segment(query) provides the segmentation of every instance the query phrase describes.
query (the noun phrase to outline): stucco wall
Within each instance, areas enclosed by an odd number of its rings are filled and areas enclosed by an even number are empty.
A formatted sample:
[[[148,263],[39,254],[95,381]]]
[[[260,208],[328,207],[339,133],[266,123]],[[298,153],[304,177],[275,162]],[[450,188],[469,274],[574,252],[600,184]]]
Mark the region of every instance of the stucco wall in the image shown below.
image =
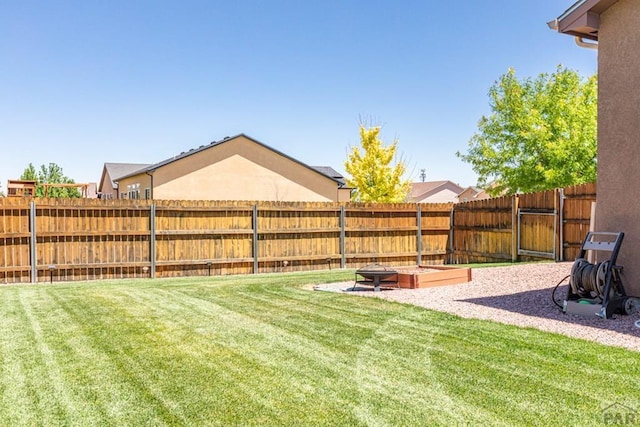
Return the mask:
[[[620,0],[601,15],[600,20],[598,62],[599,89],[598,126],[598,181],[596,219],[596,230],[601,231],[621,231],[625,234],[617,264],[624,266],[623,282],[627,292],[635,296],[640,296],[640,30],[640,0]]]
[[[122,192],[128,193],[131,188],[128,186],[136,186],[140,193],[140,199],[145,199],[145,189],[150,188],[151,186],[151,177],[143,173],[132,177],[123,179],[118,182],[118,190],[121,194]],[[122,198],[119,194],[117,198]]]
[[[234,154],[215,163],[170,180],[165,180],[164,170],[159,170],[154,177],[154,199],[189,199],[250,200],[291,201],[332,201],[328,198],[312,191],[306,187],[242,156]]]
[[[99,186],[100,189],[105,198],[109,198],[116,199],[118,198],[118,194],[116,189],[112,185],[111,178],[105,168],[103,172]]]
[[[450,190],[452,189],[445,188],[438,192],[418,201],[418,203],[454,203],[458,201],[457,197],[458,193],[455,191]]]
[[[153,198],[169,200],[255,200],[278,201],[348,201],[349,190],[339,190],[337,182],[311,169],[243,136],[241,136],[177,160],[153,171]],[[121,191],[126,191],[127,185],[141,183],[141,198],[143,198],[143,188],[150,186],[149,177],[145,175],[138,175],[119,181]]]

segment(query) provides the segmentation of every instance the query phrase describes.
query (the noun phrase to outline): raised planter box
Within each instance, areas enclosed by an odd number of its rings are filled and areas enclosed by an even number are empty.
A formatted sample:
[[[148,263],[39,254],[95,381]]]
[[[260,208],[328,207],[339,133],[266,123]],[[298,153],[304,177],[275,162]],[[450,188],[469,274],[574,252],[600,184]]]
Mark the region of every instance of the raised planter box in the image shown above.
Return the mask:
[[[398,287],[413,289],[449,285],[463,283],[471,281],[471,268],[465,268],[445,266],[430,266],[402,267],[396,268],[398,275]]]

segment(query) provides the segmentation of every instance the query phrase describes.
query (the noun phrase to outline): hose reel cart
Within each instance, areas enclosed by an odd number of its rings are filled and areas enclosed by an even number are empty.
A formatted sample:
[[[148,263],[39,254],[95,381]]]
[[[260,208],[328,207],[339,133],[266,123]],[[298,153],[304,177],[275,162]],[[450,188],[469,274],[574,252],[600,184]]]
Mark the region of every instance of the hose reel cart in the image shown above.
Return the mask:
[[[620,277],[623,267],[616,265],[616,261],[624,235],[622,232],[588,232],[578,257],[573,264],[571,271],[567,296],[563,306],[563,312],[571,314],[590,315],[597,315],[604,319],[611,318],[614,313],[629,314],[634,311],[639,300],[635,298],[628,297],[625,291]],[[610,254],[609,259],[593,264],[586,259],[587,251]]]

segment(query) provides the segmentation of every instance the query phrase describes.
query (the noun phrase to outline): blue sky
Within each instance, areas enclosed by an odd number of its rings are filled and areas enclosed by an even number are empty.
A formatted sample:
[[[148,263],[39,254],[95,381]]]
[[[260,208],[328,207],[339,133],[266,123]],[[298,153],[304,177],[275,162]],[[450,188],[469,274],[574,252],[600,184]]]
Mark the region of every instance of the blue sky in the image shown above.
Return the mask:
[[[546,24],[570,6],[574,0],[514,0],[410,1],[348,0],[120,1],[55,1],[3,0],[0,4],[0,190],[6,191],[7,179],[18,178],[27,166],[57,163],[75,182],[98,182],[105,162],[156,163],[186,150],[242,132],[311,166],[331,166],[343,173],[349,147],[358,145],[359,118],[381,125],[385,143],[399,139],[399,157],[409,166],[410,179],[418,182],[421,169],[426,169],[427,180],[451,180],[464,186],[476,184],[476,174],[454,154],[465,150],[481,116],[489,113],[487,91],[496,79],[512,66],[521,78],[554,71],[559,63],[587,76],[597,71],[597,52],[577,47],[571,38],[549,30]]]

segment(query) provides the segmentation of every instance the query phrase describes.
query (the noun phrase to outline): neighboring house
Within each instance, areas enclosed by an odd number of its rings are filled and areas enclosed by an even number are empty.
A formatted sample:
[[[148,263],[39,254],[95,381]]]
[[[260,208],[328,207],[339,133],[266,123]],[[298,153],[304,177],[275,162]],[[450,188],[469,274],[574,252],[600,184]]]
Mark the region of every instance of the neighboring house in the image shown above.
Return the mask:
[[[409,196],[409,201],[415,203],[455,203],[458,201],[457,196],[465,189],[451,181],[445,180],[447,181],[436,181],[411,183],[411,188]]]
[[[640,121],[638,115],[640,104],[640,86],[638,80],[640,65],[640,0],[580,0],[549,25],[560,32],[574,36],[579,45],[597,48],[598,59],[598,172],[597,183],[598,189],[595,225],[597,231],[624,232],[625,237],[616,263],[624,267],[622,279],[627,292],[634,296],[640,296],[640,265],[637,261],[640,254],[640,170],[637,163],[640,158]]]
[[[177,200],[238,200],[326,202],[331,201],[350,201],[351,189],[347,187],[344,178],[331,167],[311,167],[280,152],[244,134],[240,134],[193,149],[156,164],[132,166],[130,173],[122,173],[122,164],[106,164],[102,182],[117,182],[117,198],[131,198]],[[107,165],[121,165],[117,173],[110,171]]]
[[[82,198],[97,198],[96,187],[96,183],[88,183],[84,184],[78,183],[44,183],[39,185],[44,189],[44,193],[43,197],[51,197],[50,188],[77,188],[80,192]],[[8,189],[7,197],[36,197],[36,190],[38,186],[37,181],[33,180],[8,180],[7,191]]]
[[[457,201],[462,203],[477,200],[482,200],[490,198],[490,195],[483,190],[481,190],[475,187],[470,186],[465,189],[457,195]]]
[[[33,180],[8,180],[8,197],[35,197],[36,195],[37,181]],[[40,185],[44,188],[44,197],[49,197],[49,192],[51,188],[75,188],[79,190],[82,198],[97,198],[96,183],[78,184],[80,183],[63,183],[49,184],[45,183]]]
[[[86,198],[98,198],[97,184],[95,182],[91,183],[88,183],[86,189]]]
[[[36,181],[32,180],[8,180],[7,187],[7,197],[31,197],[35,196],[36,190]]]
[[[143,169],[151,165],[148,164],[128,163],[105,163],[103,169],[102,175],[98,187],[98,197],[106,199],[117,199],[119,195],[117,180],[136,171]]]

